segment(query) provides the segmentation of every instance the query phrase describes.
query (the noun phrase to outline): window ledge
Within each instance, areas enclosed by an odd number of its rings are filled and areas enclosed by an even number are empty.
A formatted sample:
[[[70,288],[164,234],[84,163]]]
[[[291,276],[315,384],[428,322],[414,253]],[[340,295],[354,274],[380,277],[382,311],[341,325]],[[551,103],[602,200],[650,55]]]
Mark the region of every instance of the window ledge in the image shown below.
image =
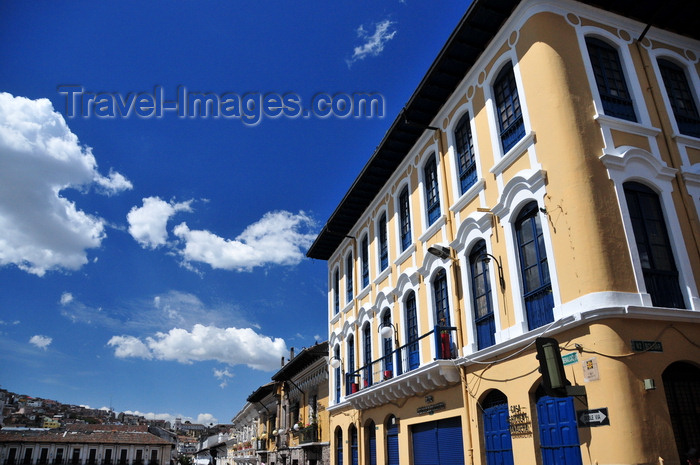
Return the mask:
[[[484,189],[485,185],[485,181],[483,178],[479,178],[455,203],[450,209],[451,211],[456,213],[478,196],[479,193]]]
[[[406,260],[409,257],[415,252],[416,248],[415,242],[414,244],[413,242],[406,250],[401,253],[394,263],[397,267],[403,264]]]
[[[604,128],[612,129],[629,132],[638,135],[649,137],[657,137],[661,132],[661,130],[657,128],[643,125],[643,124],[605,115],[598,115],[594,118]]]
[[[420,242],[424,242],[431,238],[442,226],[446,224],[446,217],[447,216],[443,215],[435,221],[418,239]]]
[[[674,132],[671,137],[679,144],[682,144],[693,148],[700,149],[700,138],[698,138]]]
[[[354,308],[354,301],[350,301],[344,308],[343,307],[339,313],[345,314],[349,312],[350,310]]]
[[[499,161],[495,163],[493,167],[488,171],[497,176],[501,174],[512,164],[535,142],[535,131],[531,131],[518,141],[508,152],[503,155]]]
[[[376,286],[377,285],[383,281],[391,272],[391,267],[387,266],[377,277],[373,282]]]
[[[367,294],[368,296],[371,287],[369,284],[366,286],[357,294],[356,299],[359,300],[363,299]]]

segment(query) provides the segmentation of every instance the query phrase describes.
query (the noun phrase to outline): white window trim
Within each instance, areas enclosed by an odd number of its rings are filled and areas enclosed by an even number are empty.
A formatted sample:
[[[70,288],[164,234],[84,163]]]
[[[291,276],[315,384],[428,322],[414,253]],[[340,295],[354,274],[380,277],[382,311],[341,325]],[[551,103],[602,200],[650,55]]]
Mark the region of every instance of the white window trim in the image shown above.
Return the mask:
[[[679,275],[679,284],[685,303],[691,310],[700,311],[700,299],[693,275],[684,239],[672,197],[673,183],[677,170],[669,167],[656,156],[639,148],[623,147],[616,153],[608,153],[599,157],[607,169],[609,178],[613,181],[623,222],[623,224],[638,290],[644,306],[651,306],[651,296],[647,293],[637,247],[634,238],[634,234],[625,196],[623,184],[629,181],[637,181],[650,187],[657,192],[662,208],[671,246]]]
[[[464,342],[465,346],[462,349],[464,355],[469,355],[479,351],[478,347],[472,302],[471,275],[471,269],[469,261],[469,255],[474,247],[480,240],[484,240],[487,252],[493,254],[490,239],[492,235],[492,214],[485,212],[476,212],[469,215],[460,225],[456,240],[452,245],[456,252],[460,262],[460,268],[465,271],[461,275],[464,300],[464,319],[466,323],[465,332],[468,337]],[[492,286],[492,307],[494,315],[496,334],[501,326],[500,304],[498,297],[500,286],[497,276],[497,266],[489,266],[489,279]]]
[[[436,224],[442,220],[445,215],[446,207],[444,196],[444,186],[442,185],[441,166],[441,159],[438,148],[437,143],[433,146],[427,149],[421,158],[418,165],[419,167],[418,171],[419,183],[418,187],[421,201],[421,211],[420,213],[423,233],[419,236],[419,240],[423,241],[422,237],[426,236],[427,231],[433,230]],[[438,196],[440,203],[440,208],[441,216],[429,225],[427,211],[428,207],[425,189],[426,184],[425,177],[425,168],[431,156],[434,157],[436,164],[436,175],[438,183]]]
[[[413,212],[411,206],[411,192],[410,180],[407,179],[402,182],[399,185],[393,200],[395,208],[394,209],[396,215],[396,219],[394,230],[395,237],[397,238],[397,250],[401,256],[414,245],[415,230],[413,220]],[[408,194],[408,199],[409,207],[408,218],[411,234],[411,241],[408,247],[402,251],[401,224],[401,211],[400,196],[404,189],[406,187]]]
[[[504,237],[506,242],[507,262],[511,264],[507,281],[512,289],[515,324],[508,328],[497,330],[496,335],[497,343],[525,334],[529,331],[523,296],[523,285],[521,275],[519,254],[515,229],[515,222],[519,213],[525,205],[533,201],[542,209],[544,208],[543,200],[546,194],[546,172],[542,170],[523,170],[511,179],[504,188],[498,203],[491,211],[499,217],[505,231]],[[550,275],[554,304],[554,322],[563,317],[555,254],[552,247],[552,239],[548,220],[540,210],[538,214],[542,226],[543,236]]]
[[[500,57],[494,64],[484,82],[483,88],[485,101],[485,106],[488,118],[489,130],[491,137],[491,143],[495,161],[494,166],[500,166],[504,163],[511,164],[514,160],[507,162],[501,162],[508,155],[527,137],[532,133],[532,129],[524,89],[521,78],[517,56],[515,50],[511,49]],[[512,65],[523,121],[525,137],[520,141],[506,153],[504,153],[500,133],[500,129],[497,106],[493,90],[493,86],[498,75],[509,62]],[[489,171],[497,175],[492,167]],[[507,166],[500,170],[503,171]]]

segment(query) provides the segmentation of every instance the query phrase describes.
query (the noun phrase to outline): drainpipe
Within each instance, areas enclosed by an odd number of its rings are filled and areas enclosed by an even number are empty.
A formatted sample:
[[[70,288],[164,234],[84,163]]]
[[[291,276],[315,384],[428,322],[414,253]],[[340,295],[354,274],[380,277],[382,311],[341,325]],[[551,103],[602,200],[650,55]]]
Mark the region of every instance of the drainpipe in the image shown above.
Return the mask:
[[[457,365],[459,372],[462,385],[462,397],[467,419],[465,443],[467,449],[470,465],[474,464],[471,432],[472,432],[469,398],[467,391],[467,377],[466,368],[462,365]],[[455,312],[457,320],[459,323],[457,334],[458,345],[461,351],[464,345],[462,318],[460,300],[462,296],[461,287],[461,274],[459,270],[459,259],[456,257],[450,257],[452,262],[453,276],[457,298],[455,304]],[[448,180],[444,157],[446,153],[444,149],[442,137],[442,130],[437,127],[411,122],[405,114],[405,107],[402,111],[404,114],[404,122],[407,124],[416,125],[437,132],[438,144],[438,150],[442,158],[441,168],[444,185],[447,186]],[[446,219],[449,243],[452,243],[456,234],[454,230],[454,225],[449,208],[446,208]],[[449,189],[445,189],[445,198],[450,205]]]

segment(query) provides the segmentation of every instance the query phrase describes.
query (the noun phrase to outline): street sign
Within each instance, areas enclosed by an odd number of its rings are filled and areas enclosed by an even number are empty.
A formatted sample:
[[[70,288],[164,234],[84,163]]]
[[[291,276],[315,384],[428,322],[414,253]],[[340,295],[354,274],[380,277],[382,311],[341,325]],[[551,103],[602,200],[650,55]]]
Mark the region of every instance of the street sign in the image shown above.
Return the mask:
[[[610,425],[607,408],[599,408],[597,409],[583,410],[577,411],[577,418],[579,427],[595,427],[599,426]]]
[[[562,356],[563,365],[565,366],[573,364],[578,362],[578,356],[577,352],[572,352],[570,353]]]

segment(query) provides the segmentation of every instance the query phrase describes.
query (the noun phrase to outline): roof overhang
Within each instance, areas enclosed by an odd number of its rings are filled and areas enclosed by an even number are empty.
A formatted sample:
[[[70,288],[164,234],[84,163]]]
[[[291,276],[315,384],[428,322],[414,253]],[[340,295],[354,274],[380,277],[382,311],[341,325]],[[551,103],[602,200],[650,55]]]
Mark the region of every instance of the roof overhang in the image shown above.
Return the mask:
[[[504,23],[522,0],[474,0],[409,100],[392,124],[379,145],[319,234],[305,255],[311,258],[328,260],[339,246],[430,124],[467,73],[473,66]],[[694,12],[695,0],[669,0],[662,2],[658,0],[584,0],[579,2],[639,21],[644,24],[649,25],[695,39],[700,39],[700,32]]]

